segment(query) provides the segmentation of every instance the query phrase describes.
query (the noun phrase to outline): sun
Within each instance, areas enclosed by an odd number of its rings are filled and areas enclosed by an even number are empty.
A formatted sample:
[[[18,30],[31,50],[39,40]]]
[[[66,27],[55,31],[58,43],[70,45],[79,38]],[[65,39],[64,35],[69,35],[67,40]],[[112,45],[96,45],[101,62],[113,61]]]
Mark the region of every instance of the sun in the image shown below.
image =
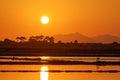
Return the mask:
[[[49,22],[49,17],[47,16],[42,16],[41,19],[41,23],[44,24],[48,24]]]

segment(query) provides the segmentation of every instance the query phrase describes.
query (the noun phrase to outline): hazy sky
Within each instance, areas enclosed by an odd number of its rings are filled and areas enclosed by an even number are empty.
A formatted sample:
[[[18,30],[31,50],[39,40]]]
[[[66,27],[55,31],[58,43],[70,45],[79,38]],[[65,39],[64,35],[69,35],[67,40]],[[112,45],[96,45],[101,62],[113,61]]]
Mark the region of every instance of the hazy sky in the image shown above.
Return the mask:
[[[0,40],[6,37],[14,39],[17,36],[25,36],[27,37],[33,35],[41,35],[39,34],[49,35],[60,34],[60,33],[64,34],[78,32],[85,35],[90,36],[92,36],[104,34],[111,34],[115,35],[120,36],[120,0],[0,0]],[[46,15],[50,18],[50,23],[46,25],[41,24],[40,20],[41,16],[43,16]]]

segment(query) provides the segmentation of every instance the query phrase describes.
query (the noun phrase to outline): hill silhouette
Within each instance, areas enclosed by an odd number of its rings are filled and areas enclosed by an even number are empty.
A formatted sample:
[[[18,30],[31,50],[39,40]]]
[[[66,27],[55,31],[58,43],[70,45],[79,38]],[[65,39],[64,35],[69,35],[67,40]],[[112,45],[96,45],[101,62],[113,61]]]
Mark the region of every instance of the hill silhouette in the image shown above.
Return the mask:
[[[93,40],[93,42],[98,43],[98,42],[107,43],[116,42],[120,42],[120,37],[115,36],[107,34],[108,35],[100,35],[92,38]]]
[[[55,40],[58,41],[60,40],[64,42],[71,42],[75,40],[78,40],[78,42],[83,43],[109,43],[116,42],[120,42],[120,37],[115,36],[107,34],[103,35],[99,35],[94,37],[89,37],[81,34],[77,32],[77,33],[64,34],[60,34],[54,35]]]

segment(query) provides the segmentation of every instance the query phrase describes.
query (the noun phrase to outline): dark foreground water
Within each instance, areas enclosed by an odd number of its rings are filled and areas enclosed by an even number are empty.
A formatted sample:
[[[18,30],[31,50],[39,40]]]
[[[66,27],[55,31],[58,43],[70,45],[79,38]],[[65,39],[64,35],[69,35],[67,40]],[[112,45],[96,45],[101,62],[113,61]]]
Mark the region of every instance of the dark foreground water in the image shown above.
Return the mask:
[[[120,71],[120,66],[118,65],[99,66],[95,65],[29,65],[25,64],[27,65],[0,65],[0,71],[1,69],[0,76],[0,80],[120,80],[120,72],[116,72],[119,71]],[[36,56],[38,57],[29,57],[29,59],[36,59],[40,58],[44,61],[45,60],[59,60],[76,61],[96,61],[96,57],[44,57],[40,57]],[[105,61],[120,61],[120,58],[118,57],[100,57],[100,59],[98,60]],[[13,61],[11,56],[8,57],[8,59],[2,57],[0,61]],[[20,57],[19,55],[19,58],[25,58],[24,56]],[[16,62],[22,60],[13,60]],[[102,71],[109,71],[107,72],[100,72]],[[112,72],[109,72],[110,71]]]

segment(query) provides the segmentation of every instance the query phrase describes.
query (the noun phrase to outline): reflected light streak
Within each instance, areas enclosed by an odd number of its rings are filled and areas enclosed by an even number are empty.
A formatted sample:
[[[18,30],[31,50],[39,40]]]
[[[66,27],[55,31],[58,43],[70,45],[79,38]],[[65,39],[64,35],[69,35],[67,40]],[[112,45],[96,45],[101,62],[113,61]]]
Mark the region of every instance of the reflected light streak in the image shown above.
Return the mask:
[[[45,72],[48,71],[48,67],[46,66],[41,66],[40,79],[41,80],[48,80],[48,76],[49,78],[48,73],[49,72]]]
[[[51,58],[48,56],[41,56],[40,58],[43,60]]]

